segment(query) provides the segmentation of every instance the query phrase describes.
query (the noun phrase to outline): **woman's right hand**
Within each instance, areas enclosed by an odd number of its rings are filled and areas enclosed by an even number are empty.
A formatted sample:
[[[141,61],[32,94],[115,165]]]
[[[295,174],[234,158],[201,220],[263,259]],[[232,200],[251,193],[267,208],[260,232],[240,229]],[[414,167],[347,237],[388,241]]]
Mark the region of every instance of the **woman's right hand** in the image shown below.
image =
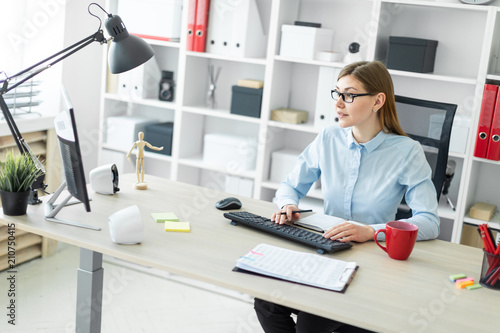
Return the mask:
[[[297,205],[285,205],[281,210],[277,212],[272,215],[271,220],[272,221],[279,224],[294,224],[292,223],[300,218],[300,213],[296,213],[294,214],[291,212],[299,210]]]

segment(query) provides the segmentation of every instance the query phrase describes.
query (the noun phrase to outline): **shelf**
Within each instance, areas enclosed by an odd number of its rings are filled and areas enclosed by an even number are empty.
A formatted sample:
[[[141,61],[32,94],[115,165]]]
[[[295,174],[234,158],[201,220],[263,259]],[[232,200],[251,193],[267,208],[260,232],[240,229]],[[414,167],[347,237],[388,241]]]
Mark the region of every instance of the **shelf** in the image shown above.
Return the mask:
[[[473,157],[473,161],[475,161],[483,163],[491,164],[500,166],[500,161],[488,160],[490,159],[483,158]]]
[[[172,162],[172,158],[171,156],[153,152],[148,151],[144,151],[144,158],[148,158],[160,161]],[[125,154],[125,155],[128,154],[129,150],[118,147],[110,146],[112,145],[103,144],[101,149],[105,149],[108,150]],[[137,155],[137,151],[138,150],[134,149],[131,154],[131,156],[135,156]]]
[[[422,0],[418,1],[412,0],[382,0],[382,3],[392,3],[396,4],[418,6],[427,7],[450,8],[454,8],[464,10],[485,11],[489,10],[488,6],[462,4],[457,1],[453,2],[443,0],[439,1],[435,0]]]
[[[151,45],[153,45],[165,47],[180,48],[180,42],[178,41],[165,41],[153,39],[143,38],[145,41]]]
[[[186,106],[181,109],[185,112],[190,113],[203,115],[212,117],[216,117],[233,120],[242,121],[249,123],[260,123],[261,119],[259,118],[250,117],[241,115],[231,114],[230,110],[220,109],[213,109],[202,107],[190,107]]]
[[[288,57],[277,55],[273,58],[277,61],[289,62],[293,63],[310,65],[321,66],[339,68],[343,68],[346,64],[342,62],[331,62],[315,60],[311,60],[296,58]]]
[[[486,75],[486,79],[500,81],[500,74],[496,73],[492,73],[494,74],[488,74]]]
[[[271,127],[294,130],[304,132],[317,134],[322,130],[308,123],[302,124],[293,124],[275,121],[269,121],[268,125]]]
[[[127,103],[131,103],[141,105],[155,107],[160,108],[173,109],[177,108],[175,102],[162,101],[157,99],[151,99],[135,98],[124,96],[119,95],[111,93],[105,93],[105,99]]]
[[[490,221],[486,221],[472,218],[467,214],[464,218],[464,223],[466,223],[472,225],[478,226],[482,224],[488,224],[489,228],[493,229],[497,231],[500,231],[500,223],[494,221],[499,221],[500,217],[500,215],[498,211],[492,218]]]
[[[232,172],[220,167],[208,165],[203,161],[203,157],[201,155],[197,155],[192,157],[179,159],[179,164],[187,166],[195,167],[201,169],[218,172],[229,175],[241,177],[255,179],[255,170],[247,170],[235,172]]]
[[[390,74],[396,76],[402,76],[411,78],[415,78],[431,80],[446,82],[466,84],[475,85],[477,84],[477,79],[469,77],[463,77],[447,75],[443,75],[432,73],[419,73],[404,71],[389,69]]]
[[[453,210],[451,206],[448,203],[445,195],[441,195],[440,198],[438,205],[438,215],[440,218],[444,218],[452,220],[455,220],[457,216],[457,212]],[[456,207],[457,203],[452,201],[452,202],[456,209]]]
[[[266,59],[258,58],[243,58],[227,56],[208,53],[206,52],[197,52],[187,51],[186,54],[188,56],[202,58],[220,60],[244,63],[262,65],[266,65]]]

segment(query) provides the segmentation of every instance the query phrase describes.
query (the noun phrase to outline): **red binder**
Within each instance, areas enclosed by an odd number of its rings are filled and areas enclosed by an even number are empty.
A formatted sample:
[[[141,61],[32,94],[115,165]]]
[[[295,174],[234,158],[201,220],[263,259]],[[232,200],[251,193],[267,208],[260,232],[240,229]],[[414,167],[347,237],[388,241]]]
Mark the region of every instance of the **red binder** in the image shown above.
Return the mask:
[[[187,41],[186,50],[189,51],[193,51],[194,49],[194,38],[195,30],[196,18],[197,4],[197,0],[189,0],[188,9],[187,30]]]
[[[478,124],[478,128],[474,152],[474,156],[481,158],[486,158],[487,155],[492,119],[495,107],[498,90],[498,86],[491,84],[485,84],[479,120]]]
[[[195,31],[194,42],[194,51],[199,52],[205,52],[207,31],[208,22],[209,14],[209,10],[210,0],[197,0],[196,17]]]
[[[500,90],[499,88],[496,100],[494,112],[490,128],[490,132],[486,158],[491,160],[500,161],[500,94]]]

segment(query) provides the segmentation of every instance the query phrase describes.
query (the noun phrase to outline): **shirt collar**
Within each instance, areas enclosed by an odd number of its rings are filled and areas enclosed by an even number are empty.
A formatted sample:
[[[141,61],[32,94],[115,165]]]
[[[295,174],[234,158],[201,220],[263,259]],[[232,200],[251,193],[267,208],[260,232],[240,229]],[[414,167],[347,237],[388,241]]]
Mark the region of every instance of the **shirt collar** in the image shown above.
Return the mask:
[[[349,128],[348,131],[347,139],[347,143],[348,147],[353,147],[353,145],[364,147],[369,152],[371,152],[381,145],[384,141],[387,135],[384,131],[380,131],[373,139],[366,143],[360,144],[357,142],[353,136],[352,132],[352,128]]]

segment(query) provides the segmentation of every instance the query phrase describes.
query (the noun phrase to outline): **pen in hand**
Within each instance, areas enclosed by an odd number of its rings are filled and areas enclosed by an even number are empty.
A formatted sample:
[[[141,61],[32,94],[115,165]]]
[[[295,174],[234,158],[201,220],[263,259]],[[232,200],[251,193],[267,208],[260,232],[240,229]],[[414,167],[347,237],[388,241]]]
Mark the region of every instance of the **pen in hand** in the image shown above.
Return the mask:
[[[299,213],[312,212],[312,209],[307,209],[309,210],[300,210],[292,211],[292,214]],[[280,215],[284,215],[287,213],[285,212],[281,212]]]

